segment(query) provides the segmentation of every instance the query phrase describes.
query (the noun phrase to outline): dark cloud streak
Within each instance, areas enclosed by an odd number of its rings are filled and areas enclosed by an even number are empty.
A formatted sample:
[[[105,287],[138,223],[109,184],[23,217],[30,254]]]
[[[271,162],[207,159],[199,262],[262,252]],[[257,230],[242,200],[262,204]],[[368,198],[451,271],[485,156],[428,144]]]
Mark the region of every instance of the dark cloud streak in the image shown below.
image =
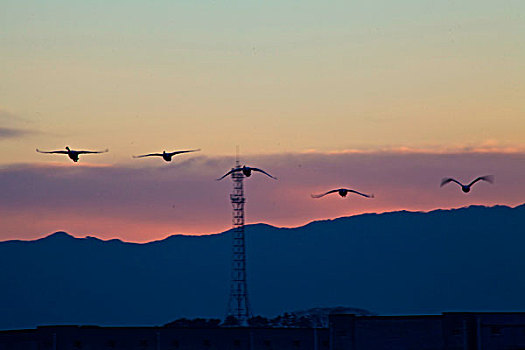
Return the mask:
[[[31,130],[18,129],[14,128],[10,128],[0,127],[0,139],[5,139],[18,138],[28,136],[34,134],[35,132]]]

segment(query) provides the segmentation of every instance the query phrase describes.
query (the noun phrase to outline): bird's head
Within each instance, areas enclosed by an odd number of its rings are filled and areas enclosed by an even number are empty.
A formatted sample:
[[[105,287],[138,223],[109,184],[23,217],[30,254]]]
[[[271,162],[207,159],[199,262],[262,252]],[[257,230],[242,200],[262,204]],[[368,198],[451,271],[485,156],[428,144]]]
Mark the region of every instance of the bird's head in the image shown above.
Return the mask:
[[[70,150],[69,146],[67,146],[64,148],[68,151],[70,151]]]
[[[462,186],[462,190],[465,194],[466,193],[470,192],[470,187],[468,186]]]

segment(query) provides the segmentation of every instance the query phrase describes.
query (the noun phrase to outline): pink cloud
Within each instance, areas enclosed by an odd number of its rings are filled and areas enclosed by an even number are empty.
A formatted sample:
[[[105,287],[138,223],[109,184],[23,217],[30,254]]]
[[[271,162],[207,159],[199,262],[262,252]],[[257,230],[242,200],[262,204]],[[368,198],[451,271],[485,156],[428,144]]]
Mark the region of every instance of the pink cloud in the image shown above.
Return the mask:
[[[79,236],[91,235],[103,238],[118,238],[129,241],[141,242],[159,239],[176,233],[198,234],[220,232],[229,228],[231,223],[231,208],[228,197],[231,189],[231,180],[214,181],[233,166],[233,158],[199,156],[188,160],[150,167],[137,168],[116,166],[36,165],[14,165],[0,170],[0,209],[3,213],[0,225],[0,239],[32,239],[59,230],[64,230]],[[525,170],[525,153],[467,153],[443,154],[391,152],[330,154],[316,153],[252,156],[247,164],[263,168],[279,178],[277,182],[257,173],[245,181],[247,201],[247,223],[263,222],[279,226],[298,226],[317,219],[324,219],[370,212],[380,212],[396,210],[427,210],[465,206],[473,204],[491,205],[496,204],[517,205],[525,202],[525,186],[522,181]],[[441,177],[452,176],[467,182],[477,175],[495,174],[496,184],[479,183],[468,196],[452,184],[439,188]],[[336,195],[313,199],[309,195],[340,187],[350,187],[377,195],[373,200],[353,195],[342,199]]]

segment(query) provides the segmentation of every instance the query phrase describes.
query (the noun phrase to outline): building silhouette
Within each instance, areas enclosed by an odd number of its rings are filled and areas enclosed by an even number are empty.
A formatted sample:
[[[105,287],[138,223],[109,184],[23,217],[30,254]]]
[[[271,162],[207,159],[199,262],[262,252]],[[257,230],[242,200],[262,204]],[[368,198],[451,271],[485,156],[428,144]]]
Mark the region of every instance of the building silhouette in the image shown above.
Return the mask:
[[[80,349],[149,350],[325,350],[479,350],[525,350],[525,313],[468,313],[455,312],[438,315],[404,316],[359,316],[348,314],[331,314],[328,328],[276,328],[232,327],[189,328],[177,327],[109,327],[83,326],[43,326],[35,329],[0,331],[0,350],[76,350]]]

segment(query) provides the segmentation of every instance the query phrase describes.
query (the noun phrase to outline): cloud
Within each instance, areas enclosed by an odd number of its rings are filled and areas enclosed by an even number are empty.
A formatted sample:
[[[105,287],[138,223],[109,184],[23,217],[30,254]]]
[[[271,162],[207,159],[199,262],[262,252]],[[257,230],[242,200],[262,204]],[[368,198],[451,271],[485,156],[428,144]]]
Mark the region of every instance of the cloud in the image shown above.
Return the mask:
[[[21,129],[11,128],[0,127],[0,139],[4,139],[15,138],[24,137],[35,133],[34,131]]]
[[[8,139],[19,138],[29,136],[38,132],[30,129],[10,126],[6,126],[6,124],[13,125],[29,122],[26,119],[22,118],[15,114],[0,108],[0,123],[5,124],[2,126],[0,126],[0,140],[4,139]]]
[[[28,119],[19,115],[19,114],[11,112],[4,108],[0,107],[0,122],[3,123],[13,124],[26,123],[33,123]]]
[[[235,161],[230,157],[197,157],[169,164],[161,162],[152,167],[110,166],[100,167],[80,166],[72,163],[68,166],[20,164],[6,167],[0,171],[0,209],[4,213],[0,228],[0,239],[35,238],[60,229],[80,236],[91,235],[103,238],[120,238],[124,240],[142,242],[161,238],[178,233],[214,233],[228,229],[231,225],[231,205],[229,200],[232,184],[228,178],[221,181],[214,180],[230,169]],[[317,219],[324,219],[370,212],[381,212],[395,210],[429,210],[479,204],[489,205],[498,204],[514,205],[521,204],[525,195],[525,186],[522,181],[525,170],[525,154],[483,153],[449,154],[398,153],[344,154],[295,154],[251,156],[247,165],[261,167],[280,179],[275,181],[257,173],[245,180],[247,223],[264,222],[279,226],[298,226]],[[466,182],[478,175],[494,174],[497,178],[494,185],[482,183],[466,196],[454,186],[439,187],[441,178],[450,175]],[[343,199],[336,195],[315,199],[310,198],[310,193],[317,193],[344,186],[375,194],[374,200],[352,195]]]
[[[364,148],[352,148],[340,150],[326,151],[322,151],[314,149],[309,149],[300,153],[305,154],[328,154],[332,155],[343,154],[414,154],[467,154],[484,153],[507,154],[520,154],[525,153],[525,144],[507,144],[499,142],[495,140],[486,140],[486,141],[474,144],[459,144],[448,146],[432,146],[422,147],[400,146],[388,146]]]

